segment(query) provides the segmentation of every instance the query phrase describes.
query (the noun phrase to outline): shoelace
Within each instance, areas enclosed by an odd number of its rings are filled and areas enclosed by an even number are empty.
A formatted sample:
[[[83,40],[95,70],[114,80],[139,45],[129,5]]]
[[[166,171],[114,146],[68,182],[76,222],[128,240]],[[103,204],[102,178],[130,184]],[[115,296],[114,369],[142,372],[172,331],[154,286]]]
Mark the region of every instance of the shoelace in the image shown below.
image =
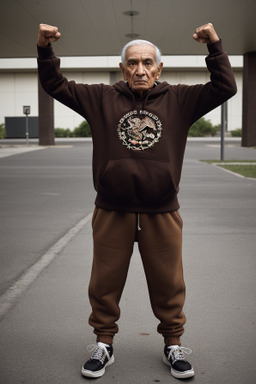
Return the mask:
[[[168,360],[172,357],[173,363],[178,360],[181,360],[186,361],[186,359],[184,353],[187,354],[191,354],[192,352],[192,350],[190,348],[180,347],[179,348],[171,349],[168,355]]]
[[[98,360],[103,364],[106,357],[109,359],[109,355],[107,349],[104,347],[100,348],[98,345],[92,344],[88,346],[87,349],[89,352],[93,352],[92,356],[91,356],[90,360],[94,360],[92,359]]]

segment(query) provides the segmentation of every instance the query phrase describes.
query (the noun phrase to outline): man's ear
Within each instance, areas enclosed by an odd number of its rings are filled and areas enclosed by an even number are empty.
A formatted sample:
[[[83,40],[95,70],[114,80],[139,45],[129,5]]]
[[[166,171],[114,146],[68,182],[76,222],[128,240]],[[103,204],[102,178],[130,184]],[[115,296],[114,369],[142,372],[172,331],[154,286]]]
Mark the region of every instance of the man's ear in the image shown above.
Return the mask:
[[[163,63],[161,62],[158,67],[158,71],[156,79],[158,80],[160,77],[162,71],[163,65]]]
[[[127,80],[125,74],[125,68],[123,64],[124,63],[119,63],[119,66],[124,78],[124,80]]]

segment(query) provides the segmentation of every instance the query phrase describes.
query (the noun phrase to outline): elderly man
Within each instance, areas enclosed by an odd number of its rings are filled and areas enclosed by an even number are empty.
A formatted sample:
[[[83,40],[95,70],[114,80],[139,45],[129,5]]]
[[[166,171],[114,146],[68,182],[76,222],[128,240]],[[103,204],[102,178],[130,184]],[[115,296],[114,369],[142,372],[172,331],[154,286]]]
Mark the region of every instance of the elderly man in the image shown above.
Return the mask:
[[[97,336],[97,344],[91,357],[82,368],[82,375],[94,378],[102,376],[105,372],[105,368],[114,362],[113,347],[113,339],[118,330],[117,321],[120,315],[119,303],[125,283],[134,242],[137,242],[143,263],[153,312],[159,320],[158,331],[163,337],[165,346],[163,361],[170,366],[172,375],[177,378],[188,378],[194,376],[194,370],[185,357],[186,348],[181,347],[180,338],[184,331],[185,317],[183,310],[185,295],[182,260],[182,220],[179,213],[178,192],[185,146],[189,127],[199,118],[224,102],[236,93],[236,83],[226,54],[222,49],[222,44],[212,24],[207,24],[197,28],[193,36],[196,41],[207,44],[209,52],[206,62],[212,80],[203,85],[186,86],[180,85],[174,86],[159,80],[163,66],[159,49],[150,42],[143,40],[130,41],[123,49],[120,67],[125,81],[120,81],[113,85],[98,84],[94,85],[78,84],[65,78],[60,71],[60,60],[54,56],[51,44],[61,37],[57,27],[40,24],[38,36],[38,64],[40,79],[43,87],[50,95],[83,116],[90,124],[93,140],[93,171],[94,185],[97,193],[92,223],[93,229],[94,253],[89,290],[89,297],[92,309],[89,322]]]

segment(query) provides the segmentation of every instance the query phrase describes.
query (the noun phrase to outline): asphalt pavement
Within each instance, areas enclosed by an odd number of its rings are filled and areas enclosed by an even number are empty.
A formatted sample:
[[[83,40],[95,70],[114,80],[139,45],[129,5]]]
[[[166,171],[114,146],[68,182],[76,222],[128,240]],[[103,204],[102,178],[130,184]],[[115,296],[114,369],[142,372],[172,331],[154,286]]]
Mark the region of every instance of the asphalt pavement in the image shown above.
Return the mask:
[[[90,355],[86,346],[96,342],[87,321],[90,311],[87,293],[92,256],[91,216],[95,195],[92,184],[91,169],[92,143],[82,140],[57,141],[56,147],[40,148],[33,140],[27,148],[22,141],[0,141],[0,173],[1,177],[0,200],[1,215],[0,292],[0,384],[56,384],[85,383],[93,381],[81,376],[80,370],[83,363]],[[186,381],[198,384],[254,384],[256,380],[256,367],[255,363],[256,341],[256,180],[239,177],[215,166],[200,162],[199,159],[220,159],[220,146],[217,140],[195,140],[188,141],[183,170],[179,196],[184,224],[183,239],[183,258],[187,295],[185,307],[187,322],[181,344],[194,350],[189,358],[195,369],[195,377]],[[108,384],[132,384],[173,383],[177,382],[162,361],[163,339],[156,331],[158,322],[151,311],[145,278],[136,244],[121,305],[120,331],[114,342],[115,363],[107,368],[105,376],[93,382]],[[256,149],[242,148],[238,140],[227,140],[225,148],[225,158],[231,160],[256,160]]]

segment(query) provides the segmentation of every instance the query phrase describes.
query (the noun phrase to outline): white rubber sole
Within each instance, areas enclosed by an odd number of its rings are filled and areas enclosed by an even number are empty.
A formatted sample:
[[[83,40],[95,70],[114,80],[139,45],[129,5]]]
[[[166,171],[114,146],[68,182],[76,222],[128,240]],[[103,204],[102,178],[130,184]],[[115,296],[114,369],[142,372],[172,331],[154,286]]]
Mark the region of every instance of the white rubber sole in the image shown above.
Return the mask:
[[[105,372],[105,368],[110,365],[114,363],[114,355],[112,355],[112,357],[110,359],[101,370],[94,372],[95,371],[85,370],[83,366],[81,372],[83,376],[93,378],[97,378],[103,376]]]
[[[171,374],[176,378],[180,379],[184,379],[188,378],[193,377],[195,373],[194,372],[193,368],[190,370],[183,372],[175,371],[177,370],[173,369],[170,363],[165,355],[163,357],[163,362],[171,368]]]

